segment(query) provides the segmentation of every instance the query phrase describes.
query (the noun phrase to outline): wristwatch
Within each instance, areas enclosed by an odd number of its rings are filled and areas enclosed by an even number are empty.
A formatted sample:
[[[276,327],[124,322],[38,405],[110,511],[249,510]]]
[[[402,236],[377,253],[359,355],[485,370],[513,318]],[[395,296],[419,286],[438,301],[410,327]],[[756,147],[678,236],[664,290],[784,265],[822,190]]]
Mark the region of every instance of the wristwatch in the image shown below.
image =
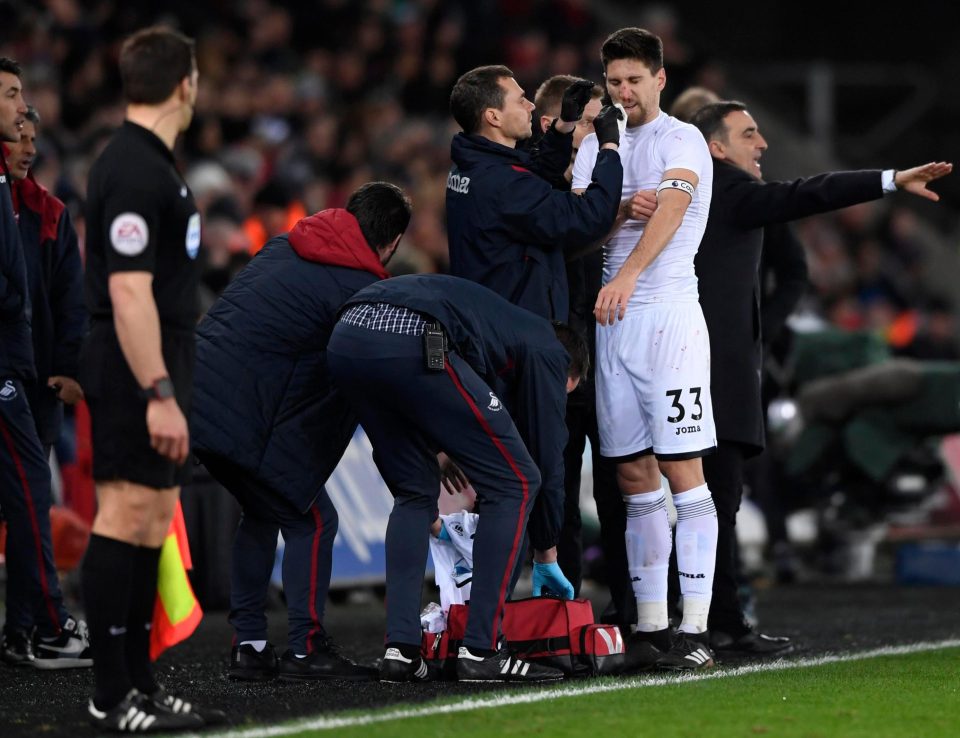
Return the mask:
[[[141,388],[140,393],[140,397],[145,400],[150,400],[157,399],[161,400],[175,397],[175,389],[171,379],[168,377],[162,377],[155,380],[149,388]]]

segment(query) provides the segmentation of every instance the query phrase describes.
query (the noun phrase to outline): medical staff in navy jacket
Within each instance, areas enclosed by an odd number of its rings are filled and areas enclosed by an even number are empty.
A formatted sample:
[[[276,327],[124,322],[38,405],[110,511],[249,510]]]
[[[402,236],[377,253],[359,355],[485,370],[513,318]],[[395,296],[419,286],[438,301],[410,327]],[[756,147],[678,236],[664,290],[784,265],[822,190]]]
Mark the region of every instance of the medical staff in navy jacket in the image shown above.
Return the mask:
[[[452,168],[447,180],[446,207],[451,274],[481,283],[512,302],[548,319],[567,322],[569,297],[564,251],[584,248],[605,237],[612,228],[620,203],[623,172],[618,151],[619,133],[616,123],[617,109],[604,111],[593,121],[603,146],[593,172],[593,182],[581,196],[553,189],[550,182],[560,181],[571,160],[572,131],[590,97],[592,84],[575,85],[564,101],[561,116],[543,137],[534,155],[516,148],[518,142],[530,137],[532,105],[506,66],[487,66],[472,70],[460,77],[451,94],[451,113],[464,131],[455,135],[451,147]]]
[[[292,679],[369,678],[375,673],[340,656],[323,629],[323,612],[331,571],[332,548],[337,529],[337,513],[323,486],[340,459],[358,424],[340,392],[332,385],[327,368],[327,342],[335,324],[337,308],[359,289],[388,276],[385,267],[410,219],[410,204],[400,189],[387,183],[368,183],[352,194],[345,209],[329,209],[303,219],[288,233],[272,239],[229,286],[198,327],[192,434],[194,451],[213,476],[237,497],[244,511],[233,548],[230,619],[236,634],[229,675],[237,679],[258,680],[273,677],[277,662],[271,645],[267,644],[266,598],[279,529],[285,540],[283,583],[289,611],[289,647],[278,664],[281,676]]]
[[[573,591],[555,562],[563,503],[563,452],[566,441],[564,418],[566,396],[590,362],[583,340],[565,325],[555,329],[550,323],[473,282],[444,275],[409,275],[371,285],[348,299],[327,348],[331,374],[351,403],[373,447],[375,461],[395,500],[387,530],[387,650],[379,672],[383,681],[424,680],[429,674],[420,659],[420,593],[431,525],[436,517],[441,472],[435,455],[441,450],[455,460],[477,491],[480,520],[474,543],[474,566],[469,617],[457,667],[460,680],[536,680],[558,677],[558,671],[518,661],[497,652],[502,612],[528,520],[535,553],[535,579],[556,593]],[[443,332],[448,350],[434,349],[430,369],[425,364],[432,328]]]

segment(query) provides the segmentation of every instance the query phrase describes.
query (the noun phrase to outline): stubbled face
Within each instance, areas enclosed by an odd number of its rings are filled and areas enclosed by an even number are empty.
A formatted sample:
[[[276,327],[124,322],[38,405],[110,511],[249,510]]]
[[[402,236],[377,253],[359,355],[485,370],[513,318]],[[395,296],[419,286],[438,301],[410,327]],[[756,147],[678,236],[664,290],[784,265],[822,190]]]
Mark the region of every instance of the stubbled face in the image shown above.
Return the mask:
[[[28,120],[24,120],[20,134],[20,142],[7,144],[9,151],[8,164],[11,175],[18,181],[26,178],[35,160],[37,152],[35,144],[37,133],[36,125]]]
[[[533,103],[526,98],[523,90],[514,78],[501,78],[498,82],[504,94],[503,106],[497,111],[500,123],[500,130],[504,137],[516,141],[527,139],[532,135],[532,113],[535,107]]]
[[[724,123],[727,133],[727,141],[710,141],[711,153],[718,158],[723,159],[747,172],[758,179],[762,178],[760,159],[767,148],[767,143],[761,134],[755,121],[747,111],[734,111],[724,116]]]
[[[23,98],[21,80],[15,75],[8,72],[0,72],[0,140],[9,143],[18,143],[20,139],[20,128],[24,121],[27,108]]]
[[[606,87],[613,102],[622,104],[627,114],[627,127],[635,127],[651,121],[659,114],[660,94],[665,84],[665,73],[663,69],[653,72],[641,61],[636,59],[618,59],[610,62],[607,66],[605,75]]]
[[[575,155],[584,137],[593,131],[593,121],[599,113],[602,107],[600,98],[590,99],[590,102],[585,106],[581,120],[577,124],[573,132],[573,151]]]

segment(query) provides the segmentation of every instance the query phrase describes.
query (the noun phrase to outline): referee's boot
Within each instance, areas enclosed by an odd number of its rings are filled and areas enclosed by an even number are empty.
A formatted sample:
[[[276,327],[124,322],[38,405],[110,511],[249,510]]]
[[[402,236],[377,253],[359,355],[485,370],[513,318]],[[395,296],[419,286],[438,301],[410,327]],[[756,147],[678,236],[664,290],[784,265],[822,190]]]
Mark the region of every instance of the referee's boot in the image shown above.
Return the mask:
[[[377,678],[377,670],[371,667],[359,665],[342,654],[338,645],[328,635],[319,638],[315,637],[312,641],[312,653],[300,657],[289,649],[281,657],[279,663],[279,674],[281,679],[294,681],[335,679],[357,681],[373,680]]]
[[[457,679],[461,682],[544,682],[562,680],[565,674],[559,669],[540,665],[515,657],[503,649],[491,655],[474,654],[467,646],[461,646],[458,653],[457,664]]]
[[[159,687],[156,691],[149,695],[149,699],[158,706],[176,715],[199,717],[203,724],[208,726],[221,724],[226,721],[226,713],[217,709],[202,706],[184,699],[176,695],[166,691],[163,687]]]
[[[175,713],[133,688],[120,703],[107,710],[101,710],[96,707],[93,700],[88,701],[87,712],[88,718],[92,725],[100,731],[116,733],[162,733],[185,730],[194,730],[204,727],[205,723],[199,715],[190,713]]]
[[[708,632],[694,634],[681,631],[677,631],[673,637],[673,644],[671,648],[660,660],[657,664],[658,668],[674,671],[694,671],[712,668],[716,665],[714,655],[710,647],[710,636]]]
[[[629,636],[626,644],[623,674],[629,674],[646,671],[657,667],[662,659],[671,649],[673,645],[670,628],[654,631],[636,631]]]

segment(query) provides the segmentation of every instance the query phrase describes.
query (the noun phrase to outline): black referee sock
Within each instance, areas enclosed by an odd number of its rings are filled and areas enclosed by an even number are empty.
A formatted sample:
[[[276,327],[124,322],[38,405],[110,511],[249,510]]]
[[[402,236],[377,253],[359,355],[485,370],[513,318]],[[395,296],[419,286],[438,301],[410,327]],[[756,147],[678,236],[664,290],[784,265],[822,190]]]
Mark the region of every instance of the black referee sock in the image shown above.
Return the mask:
[[[151,628],[157,592],[158,568],[161,548],[139,547],[135,549],[129,613],[127,624],[126,655],[126,666],[134,687],[142,693],[149,695],[156,691],[159,685],[155,681],[149,655]]]
[[[86,617],[88,624],[95,682],[94,703],[99,710],[107,710],[119,703],[132,687],[125,660],[126,635],[134,557],[136,546],[92,533],[81,569],[81,581]]]

